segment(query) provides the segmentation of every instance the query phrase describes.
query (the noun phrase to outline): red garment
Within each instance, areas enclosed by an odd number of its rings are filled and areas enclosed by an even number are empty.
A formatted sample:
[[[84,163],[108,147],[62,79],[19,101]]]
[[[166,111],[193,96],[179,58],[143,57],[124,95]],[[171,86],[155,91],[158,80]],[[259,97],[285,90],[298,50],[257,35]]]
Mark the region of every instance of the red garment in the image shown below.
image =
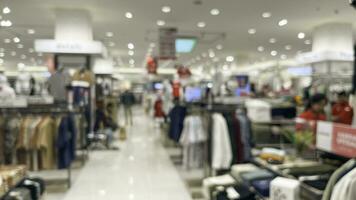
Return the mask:
[[[315,136],[317,129],[317,122],[320,121],[326,121],[327,119],[326,115],[323,113],[316,113],[311,110],[307,110],[300,114],[299,117],[300,119],[304,119],[306,121],[303,123],[297,123],[296,126],[296,130],[299,131],[308,130],[312,130],[314,134],[314,145],[316,142],[316,136]]]
[[[311,121],[326,121],[326,119],[327,119],[325,114],[321,113],[317,114],[319,113],[314,113],[313,111],[309,110],[307,110],[300,114],[299,118],[306,119],[304,120]]]
[[[345,124],[351,125],[352,124],[353,114],[353,110],[351,106],[350,106],[348,102],[340,102],[342,103],[337,103],[333,106],[332,111],[332,115],[337,118],[335,121],[335,122]]]
[[[172,93],[174,94],[172,94],[174,98],[179,98],[180,96],[180,83],[178,82],[174,82],[172,86],[172,91],[173,89]]]
[[[155,112],[154,115],[156,118],[160,118],[165,117],[165,114],[163,110],[163,101],[161,100],[157,100],[154,105]]]

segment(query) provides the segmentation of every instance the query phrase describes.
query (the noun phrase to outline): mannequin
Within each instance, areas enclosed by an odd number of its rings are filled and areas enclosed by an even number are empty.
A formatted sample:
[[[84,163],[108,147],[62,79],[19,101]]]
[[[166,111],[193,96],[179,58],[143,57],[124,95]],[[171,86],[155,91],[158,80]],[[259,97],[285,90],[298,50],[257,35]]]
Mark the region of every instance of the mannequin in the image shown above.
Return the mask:
[[[9,86],[7,78],[4,75],[0,74],[0,99],[12,99],[16,97],[14,89]]]

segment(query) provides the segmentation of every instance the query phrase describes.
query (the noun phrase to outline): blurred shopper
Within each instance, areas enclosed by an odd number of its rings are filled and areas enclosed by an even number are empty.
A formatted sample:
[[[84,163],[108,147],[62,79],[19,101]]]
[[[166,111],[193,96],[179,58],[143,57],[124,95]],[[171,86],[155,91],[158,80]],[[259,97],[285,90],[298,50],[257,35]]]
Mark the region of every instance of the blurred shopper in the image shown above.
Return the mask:
[[[333,105],[332,110],[333,121],[339,123],[351,125],[352,124],[353,114],[353,110],[348,101],[349,99],[349,98],[348,94],[344,91],[338,94],[338,98],[337,102]]]
[[[327,103],[327,99],[325,95],[323,94],[315,94],[315,95],[311,97],[308,103],[304,112],[300,114],[299,118],[307,120],[311,120],[316,121],[320,120],[325,121],[327,118],[324,109]]]
[[[121,102],[124,108],[125,120],[126,125],[131,124],[129,125],[133,125],[132,112],[132,106],[133,106],[135,102],[135,98],[132,92],[128,90],[126,90],[121,96]]]

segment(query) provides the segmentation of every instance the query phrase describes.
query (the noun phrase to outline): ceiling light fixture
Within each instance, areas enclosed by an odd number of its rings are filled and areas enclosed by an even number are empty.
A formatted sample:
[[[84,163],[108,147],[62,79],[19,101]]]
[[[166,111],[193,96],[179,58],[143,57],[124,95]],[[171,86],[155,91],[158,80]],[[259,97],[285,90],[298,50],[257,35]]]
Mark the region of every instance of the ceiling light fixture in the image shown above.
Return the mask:
[[[273,44],[277,42],[278,41],[274,38],[270,38],[269,41],[269,42]]]
[[[286,45],[285,48],[287,50],[291,50],[292,49],[291,45]]]
[[[279,21],[278,25],[282,27],[283,26],[287,25],[288,24],[288,20],[287,19],[283,19]]]
[[[23,63],[18,63],[17,66],[19,70],[23,70],[25,68],[25,64]]]
[[[113,37],[114,35],[114,33],[112,32],[106,32],[106,36],[109,37]]]
[[[3,10],[3,14],[9,14],[11,11],[12,10],[8,7],[4,7]]]
[[[215,54],[212,50],[211,52],[210,50],[209,55],[210,58],[214,58],[215,56]]]
[[[1,65],[5,62],[4,61],[3,59],[0,59],[0,63]]]
[[[287,59],[287,57],[284,53],[283,55],[282,53],[281,58],[283,60]]]
[[[31,35],[34,34],[35,34],[35,30],[33,29],[29,29],[28,28],[27,33]]]
[[[21,40],[17,37],[16,37],[14,38],[13,39],[14,43],[19,43],[20,41]]]
[[[126,12],[125,15],[126,18],[131,19],[133,18],[133,14],[130,12]]]
[[[273,56],[277,56],[278,54],[278,52],[274,50],[272,51],[271,52],[272,57]]]
[[[211,9],[210,14],[214,16],[216,16],[220,14],[220,10],[215,8],[213,9]]]
[[[130,50],[131,48],[131,50],[135,48],[133,43],[130,43],[127,45]]]
[[[310,45],[311,44],[311,40],[306,40],[303,42],[307,45]]]
[[[264,47],[263,46],[260,46],[256,49],[260,52],[263,52],[264,51]]]
[[[17,48],[22,49],[24,46],[25,45],[19,44],[18,43]]]
[[[129,52],[128,50],[128,54],[131,56],[135,55],[134,54],[134,51],[130,50]]]
[[[34,49],[33,48],[29,48],[28,52],[29,50],[29,53],[34,53]]]
[[[135,60],[134,59],[130,59],[129,62],[130,65],[134,65],[135,64]]]
[[[299,33],[298,34],[298,38],[300,39],[304,39],[305,37],[305,33],[301,32]]]
[[[22,54],[20,58],[24,60],[25,58],[26,60],[27,56],[23,54],[23,56]]]
[[[220,44],[219,43],[216,47],[216,49],[221,50],[223,49],[223,46]]]
[[[163,13],[170,13],[171,11],[171,7],[167,6],[163,6],[161,10],[162,10]]]
[[[11,27],[12,26],[12,22],[9,20],[1,20],[0,25],[0,26],[5,27]]]
[[[262,15],[263,18],[269,18],[273,15],[269,12],[264,12]]]
[[[197,27],[202,28],[206,27],[206,23],[204,22],[198,22],[197,25]]]
[[[234,57],[232,56],[227,56],[226,59],[227,62],[233,62],[234,61]]]
[[[0,53],[0,57],[5,57],[5,53],[1,52],[3,53]]]
[[[257,30],[252,28],[248,30],[248,33],[251,34],[256,34],[257,31],[255,31]]]
[[[166,22],[162,20],[158,20],[157,23],[158,26],[163,26],[167,23]]]

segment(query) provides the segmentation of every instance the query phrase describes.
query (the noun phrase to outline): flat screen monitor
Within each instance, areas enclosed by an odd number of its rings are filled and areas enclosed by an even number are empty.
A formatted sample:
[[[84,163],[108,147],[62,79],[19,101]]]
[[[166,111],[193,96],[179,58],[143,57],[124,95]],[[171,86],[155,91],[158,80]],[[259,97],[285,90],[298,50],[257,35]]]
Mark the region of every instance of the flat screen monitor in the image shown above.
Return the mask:
[[[192,52],[196,45],[197,41],[197,39],[195,38],[177,38],[175,42],[176,48],[176,52],[179,53],[188,53]]]
[[[199,87],[187,87],[185,90],[185,101],[188,102],[196,102],[201,100],[202,98],[202,89]]]
[[[238,75],[240,76],[236,76],[236,78],[238,86],[235,91],[236,96],[246,96],[250,95],[251,91],[251,87],[249,81],[249,77],[245,75]]]

